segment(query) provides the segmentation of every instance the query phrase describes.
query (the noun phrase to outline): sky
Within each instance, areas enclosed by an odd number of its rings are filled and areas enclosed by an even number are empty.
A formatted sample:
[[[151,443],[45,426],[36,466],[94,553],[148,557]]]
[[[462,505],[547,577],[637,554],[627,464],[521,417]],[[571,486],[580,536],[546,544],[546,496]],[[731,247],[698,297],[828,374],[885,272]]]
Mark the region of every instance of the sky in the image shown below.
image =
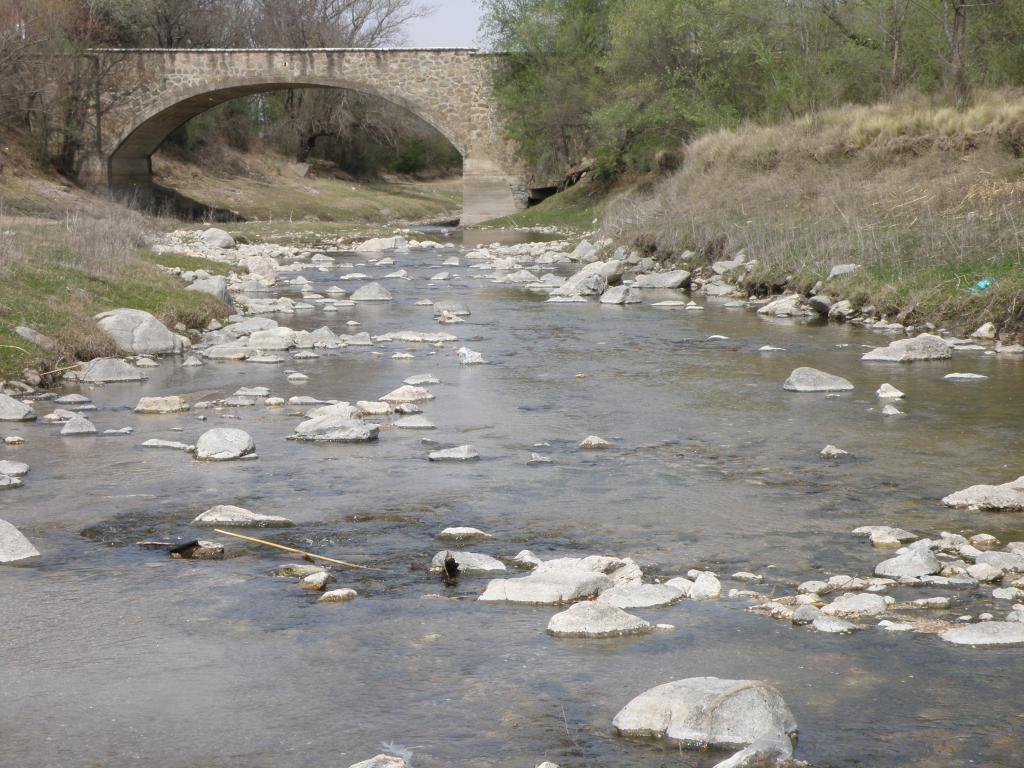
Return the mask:
[[[479,22],[481,12],[478,0],[428,0],[427,4],[435,8],[434,13],[424,19],[418,20],[409,25],[407,32],[409,36],[409,44],[418,47],[476,47]]]

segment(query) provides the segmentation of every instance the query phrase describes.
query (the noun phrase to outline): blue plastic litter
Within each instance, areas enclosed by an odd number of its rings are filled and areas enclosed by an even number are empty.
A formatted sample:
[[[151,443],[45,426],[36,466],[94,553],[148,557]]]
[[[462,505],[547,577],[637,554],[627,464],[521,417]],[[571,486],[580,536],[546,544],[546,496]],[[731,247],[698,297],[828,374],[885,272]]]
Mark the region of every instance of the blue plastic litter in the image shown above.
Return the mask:
[[[991,281],[988,279],[983,279],[970,288],[970,291],[977,293],[983,292],[991,286]]]

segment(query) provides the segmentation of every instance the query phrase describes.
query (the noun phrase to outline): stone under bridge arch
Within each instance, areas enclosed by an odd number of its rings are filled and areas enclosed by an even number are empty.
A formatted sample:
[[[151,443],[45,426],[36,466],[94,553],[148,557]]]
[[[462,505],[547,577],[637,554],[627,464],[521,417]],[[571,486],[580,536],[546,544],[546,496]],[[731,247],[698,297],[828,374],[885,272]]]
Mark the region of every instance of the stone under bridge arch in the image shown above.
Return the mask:
[[[295,88],[325,87],[346,89],[373,95],[405,108],[435,128],[453,144],[463,157],[463,223],[473,223],[515,212],[526,206],[527,192],[522,171],[504,131],[490,88],[498,58],[469,49],[333,49],[177,50],[94,50],[100,81],[95,108],[95,140],[82,171],[84,182],[122,192],[148,188],[152,182],[151,155],[172,131],[195,116],[229,100],[258,93]]]

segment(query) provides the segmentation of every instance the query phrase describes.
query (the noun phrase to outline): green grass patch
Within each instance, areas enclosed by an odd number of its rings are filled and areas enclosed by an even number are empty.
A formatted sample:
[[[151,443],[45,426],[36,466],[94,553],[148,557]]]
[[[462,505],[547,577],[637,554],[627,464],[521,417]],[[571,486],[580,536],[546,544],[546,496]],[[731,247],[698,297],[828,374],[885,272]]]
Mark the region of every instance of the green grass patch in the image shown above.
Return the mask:
[[[583,232],[593,229],[603,207],[603,196],[587,184],[570,188],[554,195],[538,204],[521,212],[482,223],[476,227],[480,229],[553,227],[574,232]]]
[[[96,313],[118,308],[132,308],[148,311],[172,328],[179,322],[190,328],[202,328],[213,318],[222,318],[230,313],[229,308],[211,296],[185,290],[180,280],[161,271],[148,260],[153,257],[129,259],[125,268],[115,275],[95,274],[74,264],[66,248],[40,247],[28,258],[5,269],[2,281],[13,290],[5,290],[0,301],[0,378],[16,378],[27,368],[48,371],[98,356],[118,354],[113,344],[98,328],[93,318]],[[17,326],[27,326],[56,340],[57,348],[51,351],[30,344],[14,333]]]
[[[246,268],[202,258],[193,257],[182,254],[156,253],[148,251],[140,251],[138,255],[143,261],[169,268],[178,268],[184,271],[204,270],[212,275],[221,275],[226,276],[232,272],[241,273],[247,272]]]

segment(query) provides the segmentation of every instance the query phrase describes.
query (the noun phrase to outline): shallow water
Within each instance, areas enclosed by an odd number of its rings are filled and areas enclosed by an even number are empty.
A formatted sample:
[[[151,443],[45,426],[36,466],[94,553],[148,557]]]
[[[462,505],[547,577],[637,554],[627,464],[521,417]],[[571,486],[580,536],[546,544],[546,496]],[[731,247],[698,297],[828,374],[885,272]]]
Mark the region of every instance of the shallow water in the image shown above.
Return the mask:
[[[705,311],[549,303],[515,286],[493,285],[462,264],[451,283],[426,284],[449,252],[395,254],[396,267],[358,267],[374,277],[407,268],[415,281],[387,280],[393,303],[273,316],[286,326],[344,331],[352,318],[373,335],[398,330],[447,331],[460,337],[435,355],[429,345],[387,345],[380,358],[357,346],[278,366],[214,361],[190,370],[166,360],[146,384],[83,389],[100,408],[89,415],[100,429],[134,426],[133,436],[59,438],[59,426],[5,424],[0,433],[25,435],[26,445],[0,451],[33,467],[22,489],[0,493],[0,515],[23,530],[44,554],[38,565],[0,570],[0,766],[269,766],[347,765],[383,751],[382,741],[410,748],[417,766],[532,767],[545,758],[565,766],[709,766],[721,758],[615,737],[609,721],[631,697],[660,682],[698,675],[763,679],[779,688],[801,725],[797,755],[819,766],[1015,766],[1023,763],[1021,649],[975,650],[951,646],[932,636],[863,631],[850,636],[825,635],[746,612],[746,600],[688,603],[634,613],[678,629],[637,639],[558,641],[543,631],[555,608],[477,604],[487,577],[464,577],[450,590],[422,568],[442,545],[433,536],[449,524],[478,526],[496,538],[464,548],[504,557],[528,547],[540,556],[606,554],[635,557],[650,577],[672,577],[694,567],[765,573],[764,593],[791,591],[797,582],[833,573],[867,574],[886,554],[848,532],[860,524],[893,524],[932,536],[940,530],[990,532],[1005,541],[1024,540],[1020,517],[946,510],[937,498],[974,482],[1002,482],[1020,476],[1023,361],[958,352],[951,363],[863,364],[860,345],[885,343],[886,338],[850,327],[763,318],[708,301]],[[442,379],[424,413],[439,426],[432,432],[384,430],[376,444],[317,446],[287,442],[298,409],[255,407],[168,416],[136,416],[131,409],[142,395],[185,394],[191,401],[227,396],[240,386],[268,385],[276,396],[303,394],[342,400],[376,399],[419,372]],[[338,584],[360,591],[353,604],[317,606],[315,595],[267,572],[288,558],[232,541],[225,561],[176,561],[134,544],[142,539],[221,537],[188,524],[197,513],[219,502],[293,518],[298,526],[266,538],[375,566],[374,572],[337,572]],[[254,435],[258,460],[201,465],[185,454],[139,448],[148,437],[192,442],[213,426],[239,426]],[[780,384],[797,365],[812,365],[853,380],[855,392],[832,398],[783,392]],[[464,325],[438,326],[416,299],[465,299],[474,312]],[[446,445],[473,443],[484,458],[469,465],[429,464],[424,436]],[[903,417],[883,418],[873,391],[885,380],[908,393]],[[460,368],[452,350],[463,344],[483,353],[489,365]],[[1008,611],[968,590],[962,612]],[[592,433],[613,441],[608,451],[580,452],[575,443]],[[971,385],[942,381],[951,370],[985,373],[989,379]],[[828,463],[817,455],[827,442],[849,450],[853,459]],[[337,283],[337,273],[308,272],[318,292]],[[301,386],[285,382],[284,368],[303,370],[311,379]],[[553,457],[553,465],[526,466],[532,449]],[[893,592],[900,598],[951,593],[924,588]],[[415,360],[390,359],[399,350],[414,351]],[[787,349],[759,354],[762,343]]]

